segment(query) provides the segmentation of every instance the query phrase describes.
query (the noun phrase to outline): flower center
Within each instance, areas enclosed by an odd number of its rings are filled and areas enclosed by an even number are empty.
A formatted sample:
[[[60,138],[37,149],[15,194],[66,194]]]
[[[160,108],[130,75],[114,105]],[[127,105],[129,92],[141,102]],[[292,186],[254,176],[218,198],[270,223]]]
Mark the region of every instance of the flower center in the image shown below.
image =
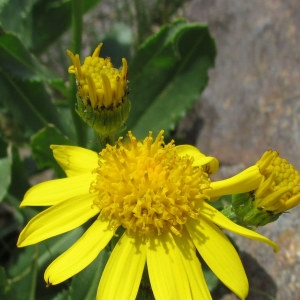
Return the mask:
[[[202,168],[192,166],[193,159],[187,156],[181,157],[177,154],[174,142],[165,145],[162,130],[154,141],[151,132],[143,141],[139,141],[129,132],[127,141],[122,142],[120,138],[115,146],[108,145],[100,154],[99,165],[95,171],[98,179],[91,185],[91,192],[97,195],[93,203],[101,209],[100,216],[109,219],[111,227],[115,229],[121,225],[131,234],[136,234],[146,238],[155,235],[159,235],[168,230],[178,235],[188,218],[198,218],[200,204],[206,197],[203,192],[210,184],[210,180]]]

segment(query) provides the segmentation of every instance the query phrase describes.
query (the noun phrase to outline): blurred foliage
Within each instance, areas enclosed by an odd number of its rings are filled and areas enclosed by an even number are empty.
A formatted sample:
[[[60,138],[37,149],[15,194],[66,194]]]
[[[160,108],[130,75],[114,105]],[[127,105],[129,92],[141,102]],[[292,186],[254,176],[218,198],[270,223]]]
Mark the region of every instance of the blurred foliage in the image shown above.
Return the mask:
[[[43,281],[43,271],[48,263],[71,244],[82,232],[81,228],[36,246],[31,246],[24,249],[16,249],[15,244],[19,231],[30,218],[37,213],[39,209],[27,208],[20,210],[19,205],[25,192],[31,186],[33,175],[40,181],[45,170],[53,169],[57,176],[64,176],[54,160],[49,144],[63,144],[76,145],[81,141],[85,141],[85,147],[97,149],[96,139],[92,131],[74,117],[75,94],[71,93],[70,85],[67,79],[67,68],[70,63],[65,53],[67,48],[71,49],[74,37],[70,35],[74,7],[71,0],[0,0],[0,180],[0,239],[1,243],[0,260],[0,299],[83,299],[83,295],[89,295],[89,299],[93,299],[108,254],[105,250],[91,266],[67,282],[47,290]],[[132,103],[132,111],[126,127],[142,138],[150,129],[156,132],[162,128],[168,136],[180,120],[199,98],[208,81],[208,69],[213,67],[216,54],[215,44],[205,24],[189,23],[182,19],[174,21],[179,9],[184,5],[184,0],[149,1],[145,0],[108,1],[86,0],[82,9],[86,16],[81,36],[86,43],[83,51],[90,50],[100,42],[104,41],[103,56],[111,56],[115,66],[122,56],[129,60],[130,99]]]

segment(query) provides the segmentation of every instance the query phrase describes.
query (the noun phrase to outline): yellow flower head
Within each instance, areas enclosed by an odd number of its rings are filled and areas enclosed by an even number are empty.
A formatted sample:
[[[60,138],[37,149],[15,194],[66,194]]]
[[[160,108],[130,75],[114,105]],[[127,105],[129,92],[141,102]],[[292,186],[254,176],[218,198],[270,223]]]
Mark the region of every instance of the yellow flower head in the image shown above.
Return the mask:
[[[211,189],[206,191],[212,200],[218,199],[221,195],[232,194],[232,203],[226,207],[222,212],[229,216],[236,221],[235,222],[247,227],[253,227],[262,226],[278,219],[282,212],[292,208],[300,203],[300,175],[288,161],[280,157],[277,151],[270,150],[265,152],[261,158],[257,163],[238,174],[225,180],[211,183]]]
[[[117,107],[122,103],[123,98],[127,96],[127,75],[128,69],[127,62],[125,58],[122,59],[122,66],[121,70],[115,69],[112,64],[110,58],[106,58],[98,57],[103,44],[101,42],[97,47],[91,56],[86,57],[83,65],[81,65],[79,55],[74,55],[69,49],[67,52],[73,64],[68,71],[76,76],[79,96],[86,106],[90,105],[95,109],[100,110],[104,108]]]
[[[93,203],[99,207],[100,217],[104,217],[110,220],[111,226],[115,229],[121,226],[128,230],[129,234],[148,238],[171,231],[179,236],[183,226],[189,218],[197,219],[199,215],[197,204],[205,199],[204,190],[209,188],[210,181],[206,172],[201,168],[193,168],[193,160],[186,156],[180,157],[177,152],[175,146],[172,142],[165,146],[161,131],[154,141],[151,134],[142,142],[136,140],[136,138],[129,132],[129,140],[124,143],[119,140],[116,146],[107,146],[100,154],[99,166],[95,171],[97,178],[91,187],[91,192],[97,195]]]
[[[293,165],[289,164],[286,159],[281,158],[276,151],[269,150],[264,153],[260,160],[256,163],[263,177],[260,184],[254,193],[254,205],[261,210],[267,211],[273,214],[279,214],[300,204],[300,176],[297,170],[294,169]]]
[[[196,249],[208,265],[224,284],[243,300],[248,292],[248,282],[238,254],[220,227],[230,230],[244,236],[267,243],[277,249],[276,244],[264,237],[232,222],[221,213],[206,202],[209,198],[209,192],[212,188],[208,175],[218,170],[218,162],[215,158],[205,156],[197,148],[187,145],[175,146],[173,142],[165,144],[162,130],[155,139],[151,134],[140,142],[129,132],[126,140],[119,139],[116,145],[107,147],[98,154],[92,151],[77,147],[52,145],[55,158],[69,177],[45,182],[33,187],[27,192],[21,205],[51,206],[30,220],[21,233],[18,242],[19,247],[30,245],[71,230],[83,224],[93,217],[97,217],[83,235],[67,250],[52,262],[45,271],[45,281],[49,284],[58,284],[79,272],[92,262],[115,235],[117,228],[123,228],[122,233],[107,262],[98,287],[97,299],[135,299],[146,262],[154,297],[159,300],[172,299],[186,300],[191,299],[212,299],[203,275],[200,262],[196,255]]]
[[[86,57],[83,65],[81,65],[79,55],[75,54],[68,50],[67,52],[73,64],[68,70],[70,74],[75,74],[78,88],[76,110],[80,117],[99,134],[105,136],[114,135],[123,125],[128,117],[130,109],[130,102],[128,98],[127,76],[128,68],[127,62],[125,58],[122,59],[122,68],[118,69],[114,68],[109,58],[98,57],[103,43],[100,43],[91,56]]]

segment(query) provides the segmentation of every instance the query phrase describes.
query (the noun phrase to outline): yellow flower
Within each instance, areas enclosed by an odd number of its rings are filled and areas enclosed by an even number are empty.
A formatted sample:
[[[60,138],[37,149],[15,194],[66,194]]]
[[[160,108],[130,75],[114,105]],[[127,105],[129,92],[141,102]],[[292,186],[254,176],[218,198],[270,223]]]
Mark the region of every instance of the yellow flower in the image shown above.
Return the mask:
[[[294,169],[293,165],[288,163],[286,159],[281,158],[276,151],[269,150],[265,152],[261,158],[256,164],[260,170],[263,178],[259,186],[255,191],[254,196],[254,205],[258,208],[269,212],[273,214],[279,214],[300,204],[300,176],[297,170]]]
[[[79,55],[74,55],[69,49],[67,52],[73,64],[73,65],[69,67],[69,73],[75,74],[77,81],[79,95],[85,105],[90,105],[94,108],[100,109],[103,107],[108,108],[112,106],[116,107],[121,103],[124,96],[126,96],[127,90],[127,76],[128,68],[126,58],[121,59],[123,65],[121,70],[115,69],[112,64],[110,58],[106,58],[98,57],[103,44],[101,42],[97,47],[91,56],[86,57],[83,65],[81,65]]]
[[[128,98],[127,76],[128,68],[127,62],[125,58],[122,59],[122,67],[120,70],[113,67],[110,58],[103,58],[99,56],[102,45],[102,42],[94,51],[92,55],[85,58],[84,62],[81,66],[79,54],[74,55],[69,49],[67,52],[73,64],[68,70],[70,74],[75,74],[78,90],[76,111],[83,120],[97,132],[103,135],[109,135],[113,134],[121,127],[128,117],[130,109],[130,102]]]
[[[235,224],[205,201],[209,199],[207,192],[212,189],[208,174],[218,170],[218,161],[214,158],[203,155],[197,148],[187,145],[175,146],[173,142],[165,144],[162,130],[155,139],[151,133],[143,141],[139,141],[129,132],[126,141],[119,139],[116,145],[107,147],[98,154],[92,151],[77,147],[52,145],[54,156],[69,177],[45,182],[31,188],[26,194],[20,206],[52,206],[33,218],[21,232],[18,242],[19,247],[30,245],[71,230],[81,225],[94,216],[98,217],[77,242],[49,265],[45,272],[44,279],[49,284],[58,284],[79,272],[91,263],[114,236],[117,228],[122,227],[124,231],[112,252],[100,280],[96,299],[135,299],[146,262],[151,285],[155,299],[211,299],[196,252],[197,251],[222,282],[243,300],[248,292],[248,281],[238,254],[220,227],[250,238],[267,243],[277,250],[276,244],[259,234]]]
[[[218,199],[221,195],[232,194],[232,204],[226,206],[222,212],[237,223],[247,227],[253,227],[262,226],[278,219],[282,213],[300,204],[300,176],[298,171],[294,169],[293,165],[288,163],[286,159],[280,157],[277,151],[267,150],[262,156],[256,164],[248,168],[242,172],[228,179],[211,183],[211,188],[206,192],[212,201]]]

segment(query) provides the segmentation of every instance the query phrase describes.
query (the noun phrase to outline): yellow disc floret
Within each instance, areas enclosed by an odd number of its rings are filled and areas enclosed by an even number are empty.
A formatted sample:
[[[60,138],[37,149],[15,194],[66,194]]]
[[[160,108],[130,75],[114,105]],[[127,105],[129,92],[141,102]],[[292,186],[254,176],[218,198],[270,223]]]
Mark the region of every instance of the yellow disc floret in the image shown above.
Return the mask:
[[[293,165],[288,163],[287,160],[280,157],[278,152],[269,150],[265,152],[261,158],[257,163],[258,168],[259,166],[260,171],[264,178],[255,193],[255,200],[256,206],[274,213],[280,213],[289,209],[299,204],[300,202],[300,176],[297,170],[294,169]]]
[[[123,99],[127,92],[127,73],[128,69],[127,62],[125,58],[122,59],[122,67],[120,70],[113,67],[110,58],[103,58],[99,56],[102,45],[101,42],[95,50],[92,55],[85,58],[83,66],[81,65],[79,56],[78,54],[74,55],[71,51],[67,51],[68,54],[72,61],[73,65],[69,67],[69,73],[75,74],[77,80],[78,92],[81,99],[85,105],[90,105],[95,109],[99,110],[105,108],[116,107],[122,103]]]
[[[201,167],[193,167],[193,158],[186,156],[179,156],[173,141],[165,145],[164,141],[162,130],[154,140],[151,133],[142,141],[138,141],[129,131],[128,140],[123,142],[120,138],[115,146],[108,146],[100,152],[99,166],[95,171],[98,179],[91,185],[91,192],[96,194],[94,202],[101,210],[100,216],[110,220],[110,224],[113,229],[122,226],[130,233],[146,238],[155,235],[159,235],[168,230],[178,235],[188,218],[198,218],[199,203],[206,198],[203,191],[209,188],[210,180]]]
[[[108,136],[111,138],[119,131],[121,131],[128,117],[131,105],[128,97],[127,76],[128,68],[126,59],[122,58],[122,68],[118,69],[114,68],[111,62],[110,58],[103,58],[99,56],[102,45],[100,43],[91,56],[85,58],[83,65],[80,62],[80,58],[78,54],[74,55],[71,51],[67,51],[73,65],[69,67],[68,72],[76,75],[77,89],[76,102],[75,107],[76,111],[82,120],[95,130],[101,140],[106,140]]]

